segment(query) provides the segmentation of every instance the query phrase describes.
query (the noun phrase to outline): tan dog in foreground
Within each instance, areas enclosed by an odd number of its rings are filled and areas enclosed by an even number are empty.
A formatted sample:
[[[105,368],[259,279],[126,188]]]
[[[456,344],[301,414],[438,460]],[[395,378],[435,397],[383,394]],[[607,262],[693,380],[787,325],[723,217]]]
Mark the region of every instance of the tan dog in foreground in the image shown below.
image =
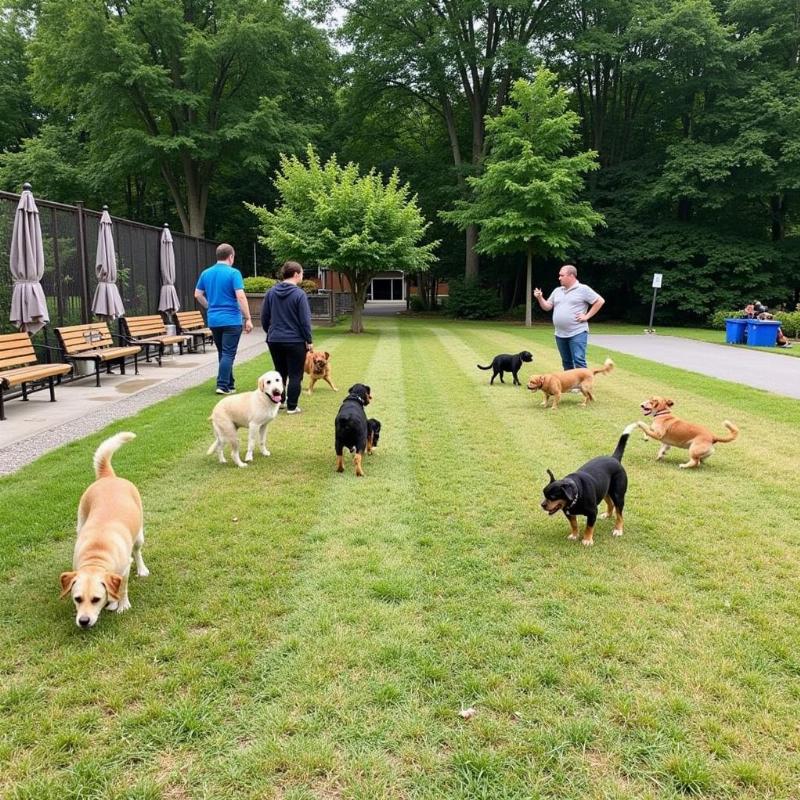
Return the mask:
[[[233,461],[239,467],[246,467],[247,463],[241,462],[238,428],[248,428],[248,446],[245,458],[245,462],[252,462],[254,446],[259,442],[262,455],[269,456],[270,452],[267,448],[267,425],[274,420],[278,413],[284,388],[282,377],[277,371],[269,371],[258,378],[256,390],[238,395],[228,396],[219,401],[213,410],[210,418],[216,437],[208,449],[207,455],[217,452],[219,463],[226,463],[224,452],[224,444],[229,444]]]
[[[71,593],[76,609],[76,624],[84,629],[94,626],[103,608],[122,613],[130,608],[128,593],[128,578],[133,554],[136,561],[137,575],[144,577],[150,574],[142,559],[141,551],[144,541],[142,505],[140,495],[135,485],[127,480],[116,476],[111,464],[111,456],[123,444],[135,438],[135,433],[122,432],[101,443],[94,456],[95,481],[86,490],[79,501],[76,541],[73,560],[73,571],[61,573],[62,598]]]
[[[713,444],[730,442],[738,438],[738,428],[728,420],[723,421],[723,425],[730,431],[730,435],[725,437],[717,437],[708,429],[700,425],[684,421],[672,415],[670,409],[675,404],[673,400],[659,396],[653,396],[641,403],[642,414],[653,418],[651,427],[640,420],[637,423],[647,436],[662,443],[656,458],[660,461],[672,446],[689,450],[689,461],[678,466],[682,468],[696,468],[714,452]]]
[[[532,375],[526,387],[532,391],[541,390],[544,395],[543,407],[547,407],[548,400],[552,397],[551,410],[555,410],[560,402],[562,393],[567,392],[574,388],[579,388],[584,397],[581,407],[586,407],[589,401],[595,401],[592,393],[594,376],[601,373],[605,374],[613,370],[614,362],[608,357],[601,368],[580,368],[554,373],[538,375]]]
[[[337,387],[333,384],[331,377],[330,362],[330,354],[326,351],[316,351],[312,350],[307,352],[305,361],[304,370],[309,376],[309,386],[306,393],[311,396],[315,383],[319,380],[325,380],[333,391],[338,391]]]

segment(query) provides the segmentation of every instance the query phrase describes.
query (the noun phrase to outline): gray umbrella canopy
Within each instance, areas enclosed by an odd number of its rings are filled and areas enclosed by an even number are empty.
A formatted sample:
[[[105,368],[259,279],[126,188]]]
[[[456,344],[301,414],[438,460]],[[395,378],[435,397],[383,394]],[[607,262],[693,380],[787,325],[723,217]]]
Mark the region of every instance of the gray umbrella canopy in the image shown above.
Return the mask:
[[[177,312],[180,308],[180,302],[174,285],[176,274],[173,241],[169,226],[165,224],[162,233],[160,243],[160,265],[162,281],[158,311],[167,312]]]
[[[116,284],[117,272],[115,248],[112,235],[112,221],[105,206],[100,220],[95,270],[98,281],[92,304],[92,312],[100,318],[113,319],[124,316],[125,311],[119,291]]]
[[[25,184],[17,209],[13,226],[10,259],[10,269],[14,282],[11,302],[10,321],[20,329],[32,333],[39,331],[50,319],[43,290],[39,282],[44,275],[44,255],[39,214],[29,184]]]

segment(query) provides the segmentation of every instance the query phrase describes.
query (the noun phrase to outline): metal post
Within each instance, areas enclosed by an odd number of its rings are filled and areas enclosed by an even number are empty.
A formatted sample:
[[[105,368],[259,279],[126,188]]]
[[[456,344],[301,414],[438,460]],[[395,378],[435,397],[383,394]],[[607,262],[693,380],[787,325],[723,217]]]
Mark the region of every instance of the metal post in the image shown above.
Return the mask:
[[[258,276],[257,269],[257,258],[256,247],[256,243],[254,240],[253,245],[253,262],[254,276]]]
[[[649,323],[646,333],[652,334],[654,331],[653,326],[654,312],[656,301],[656,297],[658,289],[654,287],[653,294]]]
[[[88,286],[89,277],[88,274],[88,261],[86,247],[84,205],[83,201],[76,201],[77,213],[77,254],[82,283],[82,300],[83,304],[81,316],[82,323],[86,324],[90,322],[89,315],[90,304]]]

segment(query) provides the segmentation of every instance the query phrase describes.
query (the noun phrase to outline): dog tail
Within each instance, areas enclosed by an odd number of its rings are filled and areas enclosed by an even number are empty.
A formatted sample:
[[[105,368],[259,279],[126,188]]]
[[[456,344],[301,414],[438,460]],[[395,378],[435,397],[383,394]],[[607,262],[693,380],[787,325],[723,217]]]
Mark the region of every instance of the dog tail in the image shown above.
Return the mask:
[[[623,431],[612,457],[619,462],[621,462],[629,436],[637,427],[637,423],[635,422],[628,425]]]
[[[478,364],[477,367],[482,370],[487,370],[492,369],[492,365],[484,366]]]
[[[111,464],[111,458],[114,452],[124,444],[136,438],[136,434],[131,432],[121,432],[104,441],[95,452],[93,462],[96,478],[109,477],[114,477],[115,473]]]
[[[607,373],[611,372],[614,368],[614,363],[611,358],[607,358],[604,363],[603,367],[599,368],[592,369],[593,374],[603,373]]]
[[[725,443],[733,441],[737,438],[739,431],[738,427],[730,421],[726,420],[722,423],[730,432],[730,436],[724,436],[720,437],[716,436],[713,437],[713,443]]]

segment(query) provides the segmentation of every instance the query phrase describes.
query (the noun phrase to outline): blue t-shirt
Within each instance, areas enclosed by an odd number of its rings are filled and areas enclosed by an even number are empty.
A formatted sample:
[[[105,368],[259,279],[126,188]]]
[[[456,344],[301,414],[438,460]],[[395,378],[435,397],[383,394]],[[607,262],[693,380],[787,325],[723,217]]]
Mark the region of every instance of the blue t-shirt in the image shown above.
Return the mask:
[[[208,303],[207,324],[211,327],[218,327],[242,325],[242,313],[236,298],[236,290],[244,288],[242,275],[239,270],[225,263],[219,262],[214,265],[205,269],[199,277],[196,288],[204,293]]]

